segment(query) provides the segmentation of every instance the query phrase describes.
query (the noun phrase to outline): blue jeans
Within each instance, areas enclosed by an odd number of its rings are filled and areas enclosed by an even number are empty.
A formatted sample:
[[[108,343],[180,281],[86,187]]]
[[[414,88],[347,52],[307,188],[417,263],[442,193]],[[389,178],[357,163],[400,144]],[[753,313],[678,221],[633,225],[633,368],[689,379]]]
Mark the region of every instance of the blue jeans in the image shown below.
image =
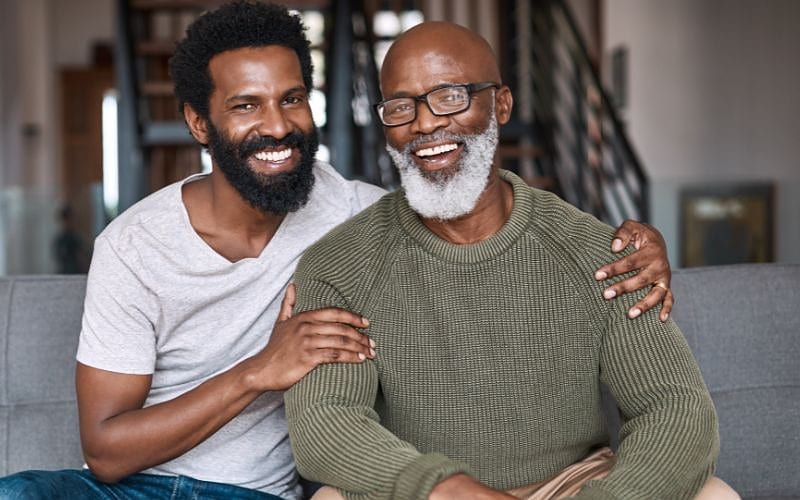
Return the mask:
[[[46,471],[24,471],[0,479],[0,499],[5,500],[107,500],[151,500],[156,499],[185,500],[283,500],[277,496],[227,484],[202,481],[184,476],[163,476],[139,473],[130,476],[114,484],[101,483],[89,470],[78,470]]]

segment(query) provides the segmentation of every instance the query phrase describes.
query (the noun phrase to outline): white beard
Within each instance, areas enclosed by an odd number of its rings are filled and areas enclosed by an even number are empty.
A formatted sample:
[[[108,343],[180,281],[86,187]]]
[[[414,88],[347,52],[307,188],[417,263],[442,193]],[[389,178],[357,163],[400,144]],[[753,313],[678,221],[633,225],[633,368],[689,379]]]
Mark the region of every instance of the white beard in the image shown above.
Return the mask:
[[[438,131],[433,134],[418,138],[405,146],[402,151],[394,148],[387,144],[387,149],[399,171],[403,188],[409,204],[414,211],[425,218],[443,220],[456,219],[473,211],[488,182],[494,156],[498,142],[498,127],[493,109],[489,123],[483,132],[473,135],[454,134]],[[413,150],[425,142],[451,141],[464,143],[464,151],[455,173],[442,172],[424,173],[416,165],[413,158]]]

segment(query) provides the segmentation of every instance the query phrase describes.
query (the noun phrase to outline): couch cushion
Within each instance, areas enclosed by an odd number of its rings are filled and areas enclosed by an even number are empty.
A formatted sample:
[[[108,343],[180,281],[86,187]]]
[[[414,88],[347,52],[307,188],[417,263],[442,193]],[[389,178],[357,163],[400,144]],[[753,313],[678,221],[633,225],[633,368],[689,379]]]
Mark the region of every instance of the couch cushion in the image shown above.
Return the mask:
[[[0,463],[0,475],[31,468],[52,469],[79,467],[82,463],[77,422],[77,411],[74,384],[75,354],[78,342],[85,289],[85,276],[30,276],[24,277],[0,278],[0,344],[5,355],[0,362],[0,415],[3,431],[0,435],[0,448],[4,456]]]
[[[681,328],[699,364],[716,406],[720,424],[721,450],[717,475],[729,483],[745,498],[800,498],[800,477],[797,473],[800,453],[800,313],[800,265],[754,264],[677,270],[672,278],[676,301],[673,318]]]

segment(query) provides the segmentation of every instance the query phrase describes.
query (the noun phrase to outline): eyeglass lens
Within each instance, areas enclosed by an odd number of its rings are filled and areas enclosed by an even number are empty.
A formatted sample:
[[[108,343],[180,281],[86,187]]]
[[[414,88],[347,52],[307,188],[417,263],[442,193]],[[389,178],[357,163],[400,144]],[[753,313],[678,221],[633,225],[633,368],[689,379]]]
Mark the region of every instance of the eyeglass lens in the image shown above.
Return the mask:
[[[467,108],[469,104],[469,94],[465,86],[455,86],[435,90],[428,93],[424,97],[431,111],[437,115],[445,115],[459,112]],[[416,99],[412,97],[389,100],[383,104],[381,116],[384,122],[390,124],[412,121],[416,115]]]

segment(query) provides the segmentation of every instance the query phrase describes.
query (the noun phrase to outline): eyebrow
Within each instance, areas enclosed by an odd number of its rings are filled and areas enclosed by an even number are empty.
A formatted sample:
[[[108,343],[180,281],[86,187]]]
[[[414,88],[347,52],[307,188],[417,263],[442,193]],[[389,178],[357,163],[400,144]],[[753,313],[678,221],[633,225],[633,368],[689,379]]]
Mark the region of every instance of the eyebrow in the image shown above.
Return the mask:
[[[227,105],[233,102],[248,101],[256,101],[260,99],[260,97],[256,95],[246,94],[239,94],[226,98],[224,102],[226,106]],[[281,97],[285,97],[293,93],[299,92],[308,93],[308,91],[305,85],[298,85],[288,89],[282,93]]]

